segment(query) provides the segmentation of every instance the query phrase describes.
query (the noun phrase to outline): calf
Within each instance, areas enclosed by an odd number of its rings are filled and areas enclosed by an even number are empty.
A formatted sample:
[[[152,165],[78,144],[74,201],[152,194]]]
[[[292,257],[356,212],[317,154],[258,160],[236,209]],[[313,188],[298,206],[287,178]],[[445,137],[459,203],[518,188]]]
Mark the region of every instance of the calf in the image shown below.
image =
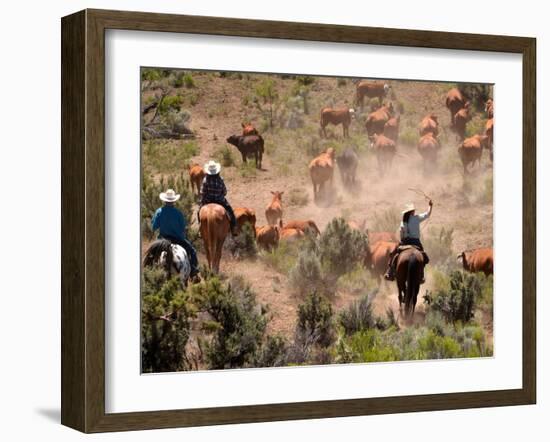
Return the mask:
[[[394,157],[396,153],[396,146],[394,141],[387,137],[383,135],[373,134],[373,140],[371,146],[375,151],[376,156],[380,175],[383,176],[391,167]]]
[[[328,149],[312,160],[309,165],[309,171],[313,186],[314,198],[315,200],[319,192],[321,192],[326,182],[330,182],[332,187],[334,169],[335,151],[332,147]]]
[[[251,226],[253,234],[255,235],[256,219],[255,211],[252,209],[240,207],[234,209],[235,219],[236,217],[237,225],[240,232],[244,225],[248,223]]]
[[[422,119],[419,125],[419,131],[420,137],[430,133],[436,137],[439,133],[439,126],[438,117],[434,114],[429,114]]]
[[[336,162],[340,171],[342,182],[345,186],[349,186],[355,183],[356,177],[356,172],[359,160],[359,158],[356,152],[353,148],[347,148],[343,153],[336,158]]]
[[[279,231],[279,227],[275,225],[269,225],[265,226],[255,228],[256,234],[256,241],[259,247],[264,249],[270,251],[277,247],[279,242],[280,236]]]
[[[310,232],[317,236],[321,234],[317,226],[313,220],[292,220],[283,225],[283,229],[295,229],[300,230],[305,233]]]
[[[383,133],[385,137],[392,139],[397,144],[399,129],[400,119],[400,115],[396,116],[398,117],[393,117],[391,118],[385,123]]]
[[[259,135],[259,134],[256,128],[249,122],[242,122],[241,125],[243,130],[242,134],[243,136],[252,135]]]
[[[348,108],[334,108],[326,107],[321,110],[320,119],[320,123],[322,134],[326,139],[326,126],[329,124],[337,125],[342,124],[343,128],[343,137],[349,136],[349,126],[355,114],[354,109]]]
[[[462,252],[462,253],[457,256],[457,259],[462,261],[463,268],[467,271],[472,273],[483,272],[487,276],[493,273],[494,262],[493,259],[493,248],[480,248]]]
[[[204,179],[205,173],[203,169],[200,165],[196,164],[189,164],[189,173],[192,191],[195,192],[195,190],[198,197],[200,195],[200,191],[203,179]]]
[[[493,159],[493,139],[494,119],[492,118],[488,120],[487,121],[485,125],[485,134],[488,138],[488,142],[490,154],[490,160],[492,163]]]
[[[487,135],[475,135],[475,136],[465,139],[458,148],[458,152],[462,162],[464,170],[465,175],[468,171],[468,166],[473,165],[477,160],[478,166],[482,155],[482,151],[484,148],[489,150],[489,143]]]
[[[454,116],[458,111],[466,106],[467,100],[462,93],[458,88],[453,88],[448,91],[446,98],[446,106],[450,112],[451,124],[452,126],[454,123]]]
[[[282,221],[283,216],[282,201],[282,196],[284,192],[272,191],[271,193],[273,196],[271,203],[266,207],[265,213],[266,219],[269,225],[277,225],[278,221]]]
[[[262,168],[262,161],[264,150],[264,142],[263,138],[259,135],[247,135],[245,136],[233,135],[228,137],[226,141],[231,144],[237,147],[242,156],[243,163],[247,163],[247,157],[254,155],[257,170]]]
[[[391,255],[399,244],[397,242],[389,241],[379,241],[374,244],[368,246],[364,262],[366,268],[370,270],[374,276],[378,279],[379,283],[383,281],[382,277],[385,273],[387,271]]]
[[[453,122],[453,128],[459,140],[464,140],[465,136],[466,129],[466,125],[471,119],[469,104],[467,102],[467,106],[461,109],[454,115]]]
[[[423,160],[423,167],[424,173],[428,173],[431,167],[435,166],[440,148],[440,144],[436,136],[435,136],[430,132],[420,138],[417,145],[417,150]]]
[[[388,105],[385,105],[373,112],[369,114],[365,122],[365,126],[370,140],[372,140],[372,137],[376,134],[383,134],[385,125],[388,121],[393,115],[394,111],[392,102]]]

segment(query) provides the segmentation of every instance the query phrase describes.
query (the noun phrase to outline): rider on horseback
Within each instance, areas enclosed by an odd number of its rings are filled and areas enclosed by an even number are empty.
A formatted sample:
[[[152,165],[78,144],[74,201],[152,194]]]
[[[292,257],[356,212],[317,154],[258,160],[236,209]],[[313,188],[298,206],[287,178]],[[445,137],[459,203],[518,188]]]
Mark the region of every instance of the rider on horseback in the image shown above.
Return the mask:
[[[388,270],[384,276],[386,279],[391,281],[395,280],[396,267],[398,257],[401,250],[401,246],[410,245],[414,246],[420,250],[424,257],[424,266],[428,263],[429,259],[423,248],[420,238],[420,223],[428,219],[432,211],[433,203],[430,198],[428,211],[417,215],[415,213],[415,208],[413,204],[408,204],[402,212],[403,217],[400,226],[400,236],[401,240],[399,246],[390,254]],[[423,273],[421,283],[425,282]]]
[[[185,237],[186,225],[186,220],[184,215],[179,209],[175,207],[175,203],[180,197],[173,189],[169,189],[165,192],[160,193],[159,197],[164,203],[163,207],[157,209],[152,219],[152,231],[159,230],[158,238],[164,238],[174,244],[178,244],[184,248],[190,260],[191,271],[190,276],[194,277],[199,274],[197,254],[195,249],[189,240]]]
[[[204,171],[206,174],[203,180],[200,193],[201,199],[197,216],[199,216],[202,206],[212,203],[218,204],[225,208],[230,220],[231,230],[233,236],[238,235],[236,218],[233,210],[226,198],[227,190],[223,179],[220,174],[221,165],[215,161],[212,160],[204,165]]]

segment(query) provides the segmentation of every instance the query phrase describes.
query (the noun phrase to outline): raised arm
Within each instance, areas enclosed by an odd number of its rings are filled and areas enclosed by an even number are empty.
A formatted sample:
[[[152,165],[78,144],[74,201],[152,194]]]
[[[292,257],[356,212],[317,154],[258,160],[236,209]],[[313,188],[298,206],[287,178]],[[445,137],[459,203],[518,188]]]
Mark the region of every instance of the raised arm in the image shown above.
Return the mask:
[[[424,221],[430,217],[432,211],[433,203],[431,199],[429,202],[429,207],[427,211],[418,215],[420,222]]]

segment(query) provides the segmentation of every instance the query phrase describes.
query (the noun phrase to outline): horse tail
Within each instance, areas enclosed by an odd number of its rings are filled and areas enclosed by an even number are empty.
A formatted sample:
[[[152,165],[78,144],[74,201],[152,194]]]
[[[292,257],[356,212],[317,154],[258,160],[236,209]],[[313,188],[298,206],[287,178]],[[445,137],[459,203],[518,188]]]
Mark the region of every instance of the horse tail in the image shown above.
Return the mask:
[[[421,264],[417,258],[416,253],[411,253],[408,259],[407,275],[406,292],[406,300],[405,305],[407,314],[412,314],[414,310],[415,304],[415,297],[418,293],[418,289],[420,284],[419,277],[419,267]]]
[[[171,270],[173,263],[173,256],[172,245],[170,241],[165,239],[160,239],[153,242],[145,252],[145,256],[143,260],[143,266],[146,267],[154,265],[158,263],[163,252],[167,253],[166,254],[166,269],[169,278],[171,274]]]

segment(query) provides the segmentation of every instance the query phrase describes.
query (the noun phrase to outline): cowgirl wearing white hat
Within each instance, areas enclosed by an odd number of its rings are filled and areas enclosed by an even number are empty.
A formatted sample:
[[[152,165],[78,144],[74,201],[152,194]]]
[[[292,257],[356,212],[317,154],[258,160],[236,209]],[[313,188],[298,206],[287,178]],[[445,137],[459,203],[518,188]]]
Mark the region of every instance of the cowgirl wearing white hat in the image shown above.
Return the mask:
[[[158,237],[166,239],[173,243],[182,246],[186,251],[190,259],[191,271],[191,277],[195,276],[199,273],[198,262],[196,251],[192,245],[185,236],[187,222],[184,215],[179,209],[175,207],[175,202],[179,200],[180,196],[173,189],[169,189],[165,192],[161,192],[159,196],[160,200],[164,202],[164,205],[156,211],[152,219],[152,231],[159,229],[159,233]]]
[[[198,213],[200,213],[200,208],[204,205],[212,203],[218,204],[224,207],[230,219],[231,229],[233,235],[237,235],[237,227],[236,220],[233,209],[226,199],[227,190],[223,179],[220,174],[221,169],[221,165],[215,161],[211,160],[204,165],[205,176],[203,180],[200,193],[201,195],[201,201]]]
[[[429,261],[428,256],[424,251],[423,246],[420,240],[420,223],[424,221],[430,217],[432,210],[433,204],[432,200],[429,200],[429,207],[427,211],[418,215],[415,214],[415,206],[411,203],[406,205],[402,213],[402,220],[400,226],[400,245],[411,245],[416,246],[419,250],[423,252],[426,265]],[[395,270],[399,248],[398,246],[390,257],[389,266],[385,275],[385,279],[394,281],[395,277]]]

